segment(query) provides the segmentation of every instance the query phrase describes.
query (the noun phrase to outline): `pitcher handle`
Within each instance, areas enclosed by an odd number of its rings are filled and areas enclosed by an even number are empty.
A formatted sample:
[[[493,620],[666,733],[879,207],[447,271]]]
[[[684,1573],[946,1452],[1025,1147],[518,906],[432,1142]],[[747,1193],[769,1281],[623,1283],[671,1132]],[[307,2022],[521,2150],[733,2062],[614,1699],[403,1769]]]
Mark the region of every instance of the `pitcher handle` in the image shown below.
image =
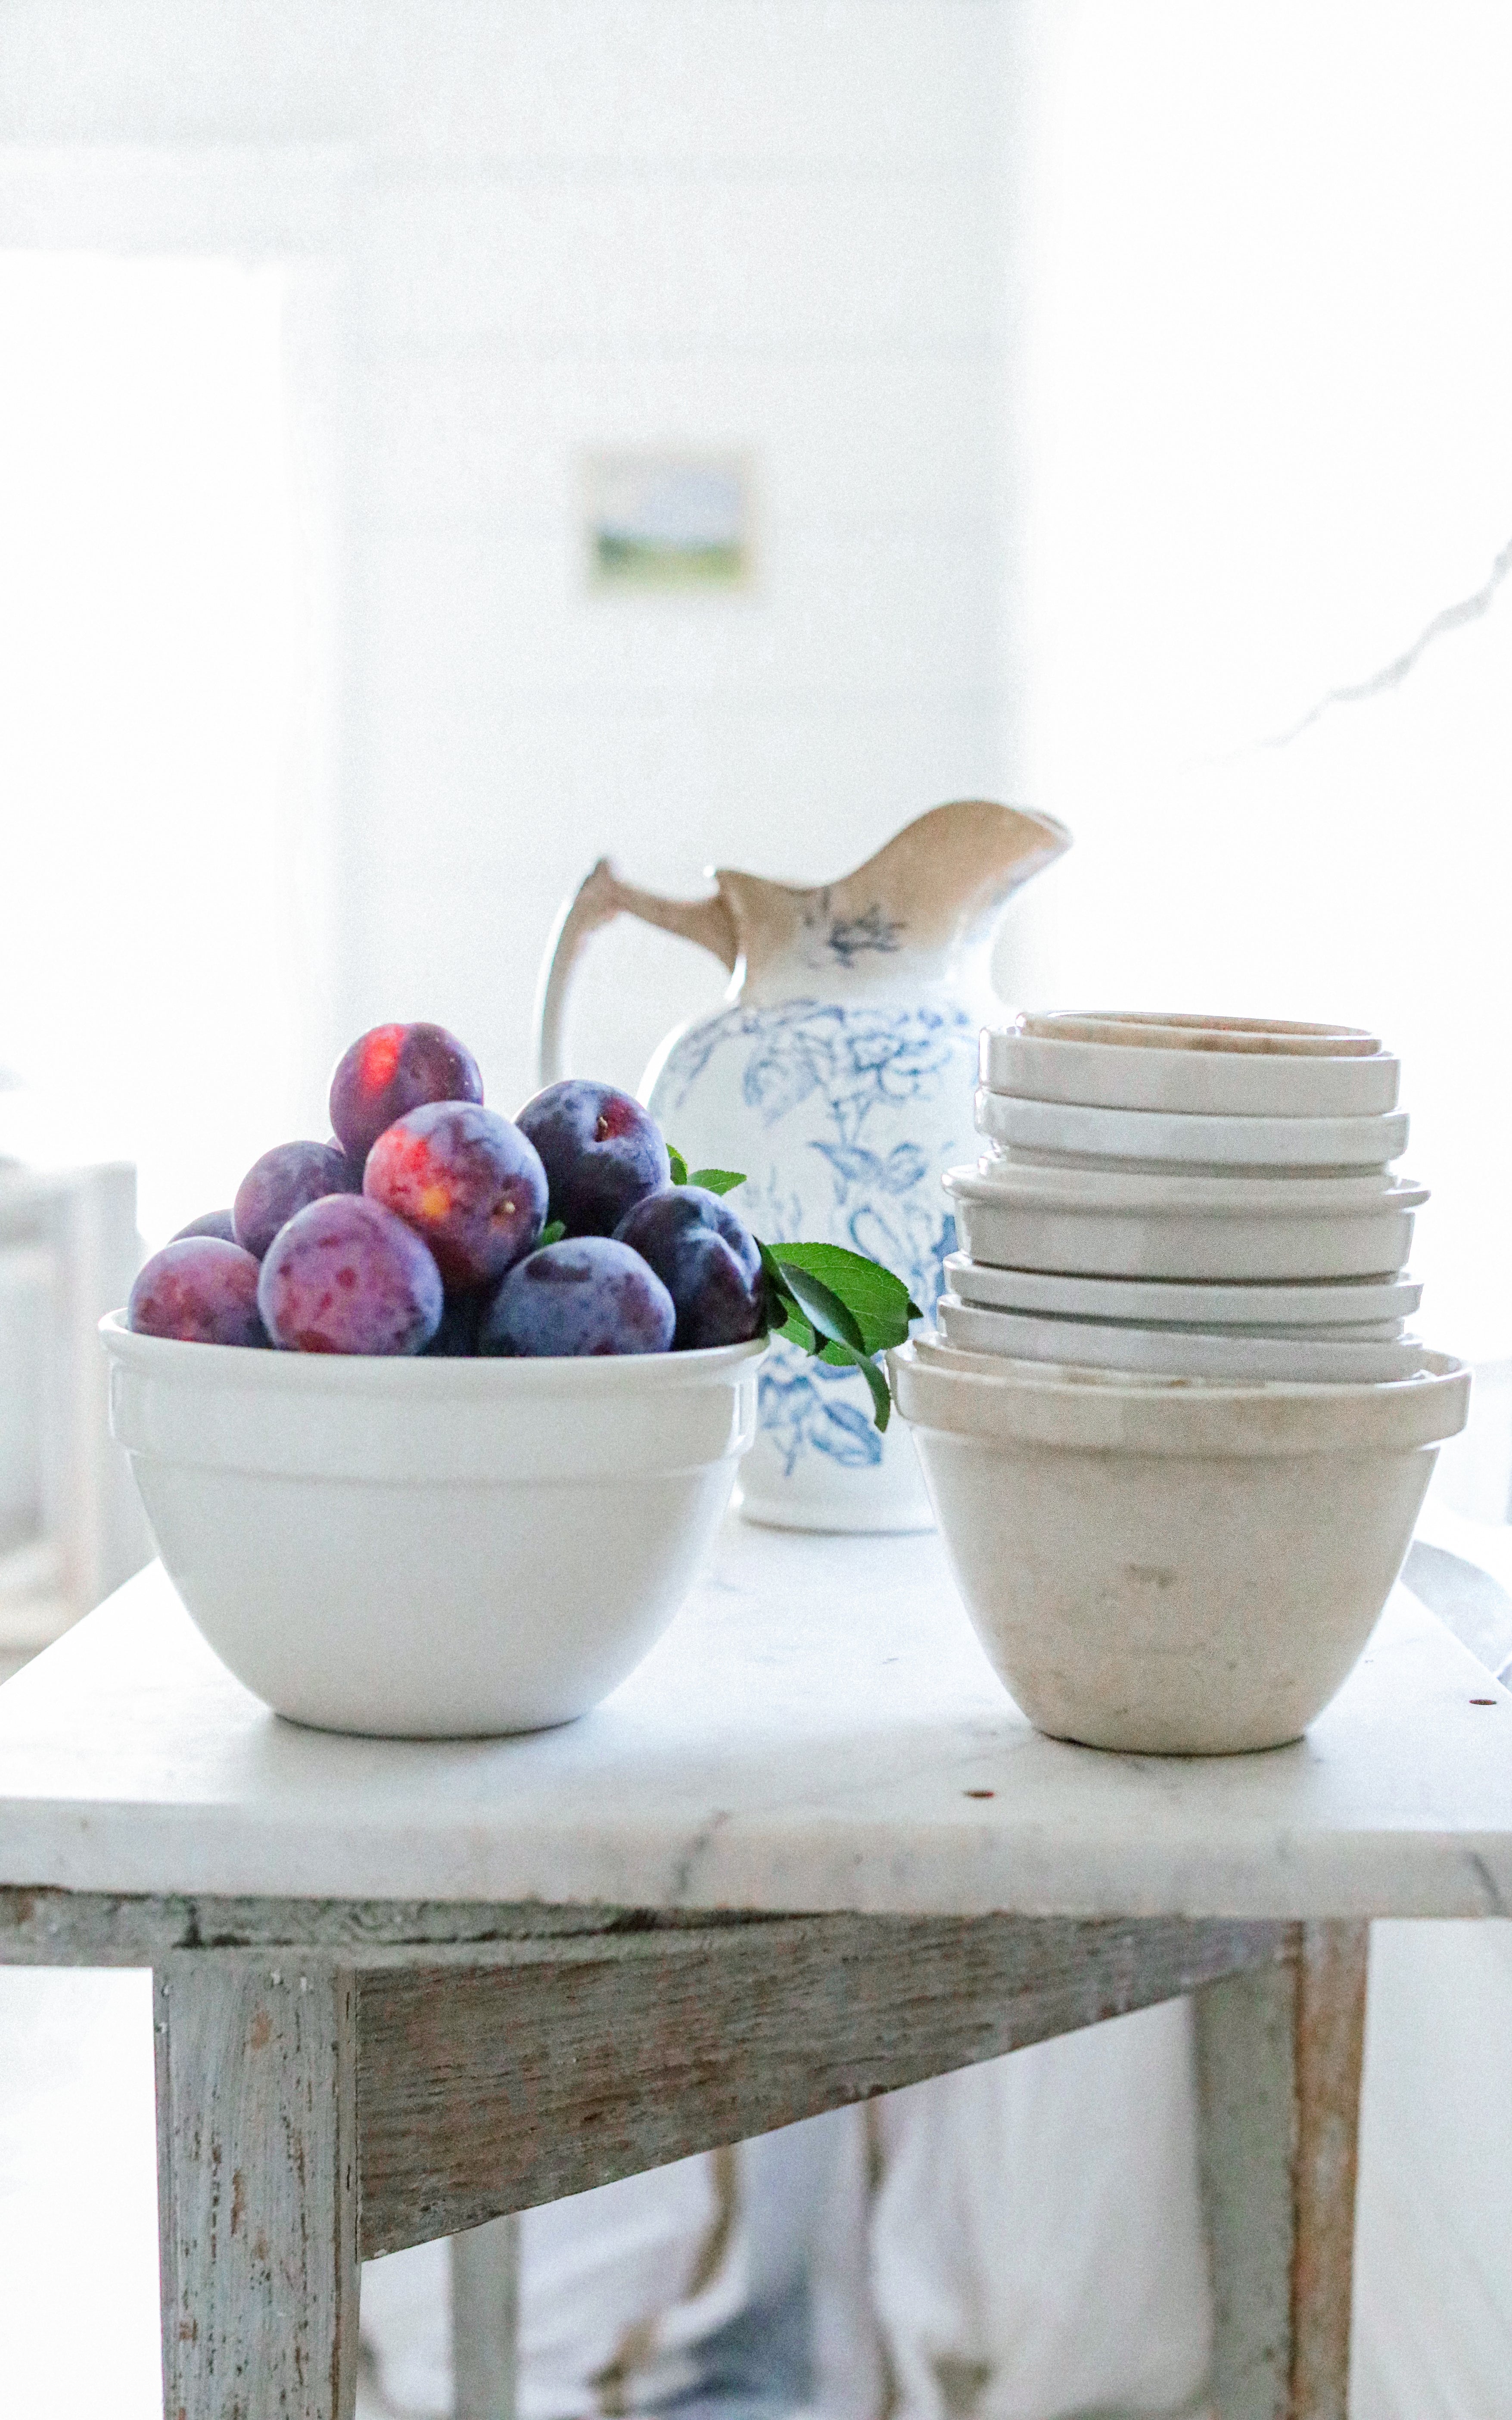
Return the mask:
[[[673,900],[623,882],[609,859],[599,860],[563,908],[546,950],[537,999],[537,1082],[542,1086],[557,1081],[565,1074],[563,1041],[569,988],[578,960],[591,936],[624,912],[705,947],[733,972],[739,954],[733,918],[718,892],[702,901]]]

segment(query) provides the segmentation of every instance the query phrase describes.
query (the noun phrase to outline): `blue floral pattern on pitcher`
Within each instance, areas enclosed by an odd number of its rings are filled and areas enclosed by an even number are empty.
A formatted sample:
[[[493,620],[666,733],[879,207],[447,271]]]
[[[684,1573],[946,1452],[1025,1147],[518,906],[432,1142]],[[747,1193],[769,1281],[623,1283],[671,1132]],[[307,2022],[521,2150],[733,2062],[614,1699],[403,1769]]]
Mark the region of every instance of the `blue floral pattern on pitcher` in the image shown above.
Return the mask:
[[[944,1287],[944,1260],[955,1248],[955,1228],[939,1184],[944,1166],[972,1152],[971,1108],[977,1026],[963,1008],[874,1003],[851,1007],[800,999],[775,1009],[738,1004],[696,1027],[673,1047],[656,1081],[656,1110],[675,1137],[677,1109],[717,1055],[742,1052],[739,1078],[743,1105],[772,1133],[777,1155],[764,1168],[749,1167],[740,1207],[751,1225],[774,1241],[803,1237],[831,1241],[870,1255],[898,1275],[928,1316]],[[776,1339],[760,1377],[761,1427],[790,1478],[800,1458],[814,1452],[850,1468],[877,1464],[884,1450],[862,1383],[853,1372],[830,1368]]]

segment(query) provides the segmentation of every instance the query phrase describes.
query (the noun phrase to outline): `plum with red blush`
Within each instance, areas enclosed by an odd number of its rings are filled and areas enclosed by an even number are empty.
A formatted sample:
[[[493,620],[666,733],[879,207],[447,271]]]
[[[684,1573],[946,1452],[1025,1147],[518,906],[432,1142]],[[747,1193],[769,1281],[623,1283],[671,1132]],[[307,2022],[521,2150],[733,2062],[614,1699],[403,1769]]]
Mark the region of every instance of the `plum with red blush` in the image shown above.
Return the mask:
[[[344,1151],[361,1166],[378,1137],[397,1119],[428,1103],[452,1101],[483,1102],[483,1082],[475,1058],[456,1037],[434,1023],[415,1022],[378,1025],[356,1040],[339,1062],[332,1077],[329,1105],[332,1126]]]
[[[394,1121],[378,1139],[366,1157],[363,1192],[401,1217],[428,1244],[449,1290],[465,1290],[493,1284],[535,1244],[547,1218],[548,1180],[537,1152],[516,1125],[475,1103],[446,1101],[425,1105]]]

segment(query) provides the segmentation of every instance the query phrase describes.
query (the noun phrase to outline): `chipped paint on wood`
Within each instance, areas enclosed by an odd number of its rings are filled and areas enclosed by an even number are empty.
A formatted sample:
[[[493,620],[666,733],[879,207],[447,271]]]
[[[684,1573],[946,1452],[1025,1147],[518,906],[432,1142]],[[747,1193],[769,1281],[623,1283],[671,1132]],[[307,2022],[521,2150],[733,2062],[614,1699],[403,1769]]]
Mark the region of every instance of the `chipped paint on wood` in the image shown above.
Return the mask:
[[[350,2420],[355,2398],[358,2304],[354,1992],[351,1975],[319,1962],[193,1955],[168,1960],[155,1977],[161,2272],[166,2420]]]

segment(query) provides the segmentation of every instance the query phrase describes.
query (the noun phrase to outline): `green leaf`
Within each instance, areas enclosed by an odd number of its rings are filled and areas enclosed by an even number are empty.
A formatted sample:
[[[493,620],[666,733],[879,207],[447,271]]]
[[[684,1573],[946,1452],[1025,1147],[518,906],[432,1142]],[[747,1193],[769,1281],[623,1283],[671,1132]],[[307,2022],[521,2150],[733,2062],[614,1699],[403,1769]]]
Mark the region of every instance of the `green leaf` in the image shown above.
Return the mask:
[[[864,1355],[866,1346],[861,1327],[848,1306],[823,1281],[798,1263],[783,1258],[779,1247],[778,1257],[785,1287],[797,1303],[811,1327],[828,1341],[845,1344]]]
[[[795,1302],[785,1296],[773,1295],[771,1326],[798,1349],[812,1354],[820,1354],[824,1347],[824,1340],[816,1336],[811,1326]]]
[[[773,1288],[779,1294],[785,1294],[787,1290],[779,1265],[771,1248],[758,1237],[755,1239],[763,1265]]]
[[[819,1280],[846,1308],[859,1328],[861,1348],[870,1355],[906,1342],[910,1320],[923,1315],[900,1280],[869,1257],[828,1243],[779,1243],[770,1249],[785,1275],[797,1268]]]
[[[677,1186],[686,1185],[688,1181],[687,1163],[682,1155],[673,1147],[668,1144],[668,1152],[671,1168],[671,1182]]]
[[[758,1242],[768,1280],[766,1294],[766,1330],[776,1329],[801,1349],[812,1352],[819,1348],[819,1342],[793,1297],[787,1291],[775,1264],[769,1261],[767,1249]]]
[[[804,1314],[771,1248],[756,1237],[757,1246],[767,1279],[768,1327],[776,1327],[799,1349],[817,1354],[823,1350],[823,1342]]]
[[[563,1239],[566,1233],[565,1224],[559,1218],[550,1220],[543,1229],[534,1249],[538,1249]]]
[[[694,1171],[685,1181],[691,1185],[702,1187],[721,1197],[744,1185],[748,1180],[744,1173],[715,1168],[705,1168]]]
[[[872,1394],[875,1425],[879,1432],[886,1432],[890,1419],[891,1400],[887,1380],[876,1362],[867,1356],[832,1342],[821,1357],[829,1362],[850,1363],[860,1372]]]
[[[818,1336],[796,1305],[783,1298],[779,1298],[772,1325],[786,1342],[832,1366],[847,1367],[852,1365],[853,1356],[852,1348]]]
[[[784,1340],[834,1366],[859,1370],[872,1396],[874,1420],[879,1431],[886,1431],[890,1417],[891,1400],[886,1377],[872,1357],[843,1335],[829,1331],[855,1324],[844,1304],[821,1281],[792,1257],[794,1247],[772,1248],[756,1239],[769,1282],[768,1326],[779,1329]]]

